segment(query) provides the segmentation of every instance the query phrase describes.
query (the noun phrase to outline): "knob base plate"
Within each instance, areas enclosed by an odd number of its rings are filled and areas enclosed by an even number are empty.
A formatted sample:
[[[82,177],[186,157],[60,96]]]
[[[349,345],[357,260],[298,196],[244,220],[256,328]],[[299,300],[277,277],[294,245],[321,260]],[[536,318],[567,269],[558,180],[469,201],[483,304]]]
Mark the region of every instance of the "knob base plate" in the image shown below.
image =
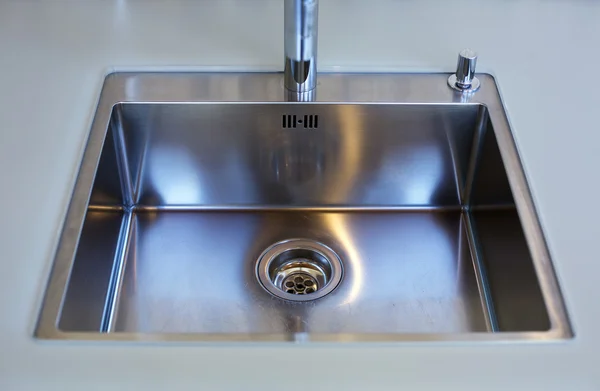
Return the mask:
[[[469,87],[462,87],[457,84],[457,79],[456,74],[452,74],[448,79],[448,85],[453,89],[462,92],[473,92],[477,91],[480,87],[480,81],[475,77],[472,79],[471,84]]]

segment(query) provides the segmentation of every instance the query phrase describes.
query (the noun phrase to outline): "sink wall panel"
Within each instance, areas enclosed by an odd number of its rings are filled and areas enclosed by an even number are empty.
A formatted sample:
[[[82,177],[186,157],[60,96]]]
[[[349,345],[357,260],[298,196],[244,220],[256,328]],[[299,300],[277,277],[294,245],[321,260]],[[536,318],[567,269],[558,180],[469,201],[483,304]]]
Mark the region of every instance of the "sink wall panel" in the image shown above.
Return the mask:
[[[66,291],[58,325],[59,329],[66,331],[100,331],[106,302],[108,296],[112,272],[124,214],[118,211],[88,211],[81,235],[72,270],[69,277],[69,283]]]
[[[125,135],[130,175],[141,206],[252,205],[262,204],[295,206],[318,205],[423,206],[459,206],[456,174],[464,176],[475,129],[479,105],[346,105],[318,104],[302,106],[290,104],[119,104],[113,110],[120,119],[118,123]],[[319,117],[318,129],[305,129],[301,123],[292,129],[282,128],[282,115],[295,115],[299,121],[307,114]]]

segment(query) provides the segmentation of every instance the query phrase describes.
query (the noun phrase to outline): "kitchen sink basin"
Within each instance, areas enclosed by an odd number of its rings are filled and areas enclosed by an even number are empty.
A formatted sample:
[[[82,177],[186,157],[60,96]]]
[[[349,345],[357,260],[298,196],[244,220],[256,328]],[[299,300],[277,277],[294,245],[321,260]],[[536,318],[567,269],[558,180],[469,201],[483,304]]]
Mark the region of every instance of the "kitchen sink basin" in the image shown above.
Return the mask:
[[[542,340],[570,338],[572,334],[551,261],[494,79],[480,74],[481,89],[473,95],[450,90],[445,74],[320,74],[315,103],[286,102],[280,73],[212,74],[115,73],[106,78],[65,222],[35,336],[50,339],[188,340],[209,341],[301,341]]]

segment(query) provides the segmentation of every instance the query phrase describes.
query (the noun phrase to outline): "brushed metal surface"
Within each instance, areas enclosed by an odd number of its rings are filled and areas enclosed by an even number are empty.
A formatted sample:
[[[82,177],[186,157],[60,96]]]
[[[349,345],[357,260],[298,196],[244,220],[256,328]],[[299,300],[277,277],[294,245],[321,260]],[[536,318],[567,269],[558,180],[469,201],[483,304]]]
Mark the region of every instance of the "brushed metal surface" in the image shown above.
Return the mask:
[[[368,213],[312,212],[292,211],[287,212],[143,212],[136,215],[135,255],[128,260],[117,317],[116,331],[152,333],[172,332],[199,333],[291,333],[299,332],[338,333],[453,332],[486,331],[480,300],[468,250],[461,240],[460,212],[436,213],[422,212]],[[276,242],[300,234],[328,243],[344,261],[344,279],[337,289],[317,301],[299,304],[276,299],[257,284],[253,265],[263,249]],[[301,320],[302,329],[298,330],[290,320],[296,318]]]
[[[466,156],[459,156],[455,167],[448,139],[472,140],[479,110],[484,110],[480,105],[432,105],[428,106],[383,104],[377,105],[328,104],[308,105],[286,104],[117,104],[113,110],[113,118],[121,119],[110,128],[113,138],[123,137],[131,175],[140,177],[135,186],[133,203],[137,206],[225,206],[229,205],[308,206],[419,206],[434,207],[459,205],[455,171],[461,173],[466,170]],[[282,115],[292,115],[300,119],[307,115],[318,116],[318,129],[306,129],[299,123],[296,128],[283,129]],[[117,188],[119,179],[111,164],[101,168],[101,172],[112,172],[113,188]],[[93,193],[107,194],[108,190],[100,190],[97,185]]]
[[[481,89],[467,100],[447,86],[447,75],[319,75],[318,103],[286,103],[281,74],[122,74],[108,75],[86,149],[36,331],[36,337],[66,339],[267,341],[539,340],[565,338],[572,336],[560,292],[493,78],[480,74]],[[339,255],[345,272],[337,288],[319,300],[293,303],[273,296],[256,280],[256,261],[270,245],[293,237],[319,241]]]

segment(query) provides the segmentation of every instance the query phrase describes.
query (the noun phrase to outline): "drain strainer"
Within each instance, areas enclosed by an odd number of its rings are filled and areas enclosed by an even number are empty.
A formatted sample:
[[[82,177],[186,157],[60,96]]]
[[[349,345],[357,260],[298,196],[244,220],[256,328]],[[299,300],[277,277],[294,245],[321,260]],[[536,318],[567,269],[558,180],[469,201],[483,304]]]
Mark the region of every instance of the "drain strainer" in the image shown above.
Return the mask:
[[[256,274],[259,281],[264,288],[272,294],[283,299],[293,301],[306,301],[318,299],[326,295],[335,289],[341,280],[343,271],[341,260],[333,250],[321,243],[306,239],[291,239],[273,244],[259,258],[256,265]]]

